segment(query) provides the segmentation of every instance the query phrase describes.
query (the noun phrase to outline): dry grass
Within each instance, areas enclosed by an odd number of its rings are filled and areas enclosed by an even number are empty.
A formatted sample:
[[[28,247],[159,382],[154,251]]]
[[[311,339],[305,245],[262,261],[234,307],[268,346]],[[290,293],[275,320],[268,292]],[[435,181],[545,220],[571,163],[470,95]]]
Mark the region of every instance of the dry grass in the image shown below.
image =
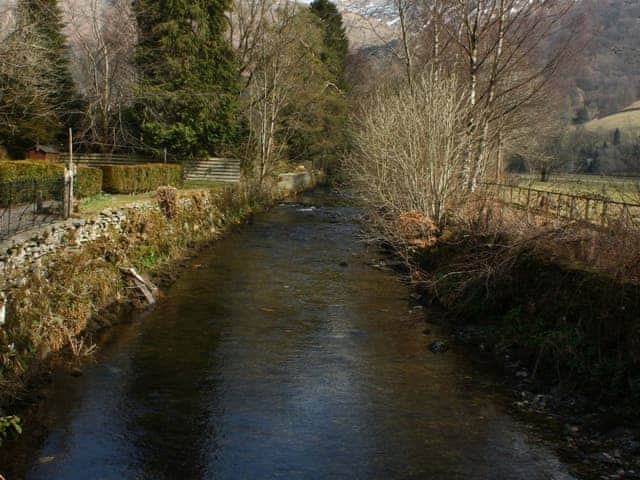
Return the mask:
[[[585,128],[590,131],[596,132],[600,131],[605,132],[611,132],[618,128],[622,131],[625,131],[634,135],[635,136],[640,128],[640,111],[635,110],[633,111],[624,111],[613,114],[600,119],[593,120],[585,124]]]

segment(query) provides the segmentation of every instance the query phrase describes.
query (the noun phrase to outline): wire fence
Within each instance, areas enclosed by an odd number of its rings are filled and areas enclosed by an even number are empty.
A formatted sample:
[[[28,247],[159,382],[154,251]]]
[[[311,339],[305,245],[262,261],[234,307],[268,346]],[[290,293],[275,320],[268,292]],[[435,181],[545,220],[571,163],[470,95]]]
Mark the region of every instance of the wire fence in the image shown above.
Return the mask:
[[[605,229],[636,229],[640,227],[640,203],[626,202],[588,195],[579,195],[545,190],[508,184],[488,183],[486,187],[488,192],[497,200],[503,204],[534,214],[566,221],[579,223],[591,227]]]
[[[52,177],[43,179],[28,179],[0,182],[0,240],[4,240],[16,234],[63,218],[64,214],[64,203],[65,181],[64,177]]]

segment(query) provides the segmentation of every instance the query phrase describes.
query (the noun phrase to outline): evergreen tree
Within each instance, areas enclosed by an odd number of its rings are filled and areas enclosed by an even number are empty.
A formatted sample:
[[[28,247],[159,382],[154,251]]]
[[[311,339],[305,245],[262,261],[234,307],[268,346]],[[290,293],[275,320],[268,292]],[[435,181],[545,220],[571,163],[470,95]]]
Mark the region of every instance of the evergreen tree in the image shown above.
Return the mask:
[[[616,128],[615,132],[614,130],[613,141],[613,145],[618,146],[621,144],[621,132],[619,128]]]
[[[349,44],[342,17],[335,4],[328,0],[314,0],[310,6],[311,11],[320,18],[324,31],[324,42],[325,50],[322,54],[322,59],[336,79],[336,82],[342,87],[344,87],[344,74],[349,48]]]
[[[70,70],[69,51],[65,35],[63,33],[64,24],[62,20],[62,13],[56,0],[21,0],[19,12],[22,24],[26,26],[32,26],[42,44],[42,49],[49,73],[52,87],[48,100],[57,117],[57,124],[52,126],[51,133],[60,140],[66,136],[66,127],[73,127],[77,119],[79,108],[79,97]]]
[[[230,0],[136,0],[134,6],[139,32],[139,43],[137,51],[137,60],[141,76],[140,93],[141,100],[137,113],[140,132],[145,144],[155,149],[167,148],[169,152],[177,155],[196,156],[216,153],[238,141],[242,129],[237,110],[237,100],[240,93],[237,62],[235,56],[224,35],[226,26],[224,12],[230,8]]]

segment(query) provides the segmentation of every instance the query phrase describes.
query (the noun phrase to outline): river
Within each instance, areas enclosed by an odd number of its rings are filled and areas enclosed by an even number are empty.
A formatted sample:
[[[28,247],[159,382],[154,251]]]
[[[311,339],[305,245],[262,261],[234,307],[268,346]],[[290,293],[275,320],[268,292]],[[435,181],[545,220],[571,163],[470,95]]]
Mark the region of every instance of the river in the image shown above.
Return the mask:
[[[299,203],[285,204],[259,215],[192,261],[158,307],[111,331],[95,359],[78,379],[67,375],[53,382],[45,407],[36,447],[20,447],[35,441],[27,418],[27,431],[12,449],[19,453],[0,469],[11,480],[24,477],[30,480],[157,479],[568,479],[573,478],[554,452],[524,424],[509,414],[508,401],[492,384],[491,375],[474,366],[456,347],[444,354],[431,354],[427,345],[444,334],[434,325],[426,329],[425,312],[409,307],[409,289],[395,274],[371,267],[376,252],[368,251],[358,237],[357,210],[326,194],[309,194]]]

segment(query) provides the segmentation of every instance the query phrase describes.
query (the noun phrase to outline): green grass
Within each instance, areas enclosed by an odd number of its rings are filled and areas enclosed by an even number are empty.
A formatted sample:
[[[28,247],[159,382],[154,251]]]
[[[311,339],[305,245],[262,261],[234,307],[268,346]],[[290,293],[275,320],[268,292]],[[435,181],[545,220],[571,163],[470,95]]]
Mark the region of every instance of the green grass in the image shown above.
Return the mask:
[[[137,194],[108,194],[104,193],[84,199],[79,202],[79,212],[81,216],[91,216],[109,208],[119,207],[128,204],[151,199],[155,195],[155,191]],[[185,181],[184,185],[181,191],[206,190],[222,190],[232,184],[221,182],[199,181]]]
[[[136,194],[101,194],[81,200],[79,204],[79,212],[82,216],[86,216],[98,213],[108,208],[112,208],[121,206],[132,203],[151,199],[155,192],[146,192],[148,193]]]
[[[221,190],[228,186],[232,186],[233,184],[225,182],[221,182],[200,180],[185,180],[182,190],[186,190],[217,189]]]

